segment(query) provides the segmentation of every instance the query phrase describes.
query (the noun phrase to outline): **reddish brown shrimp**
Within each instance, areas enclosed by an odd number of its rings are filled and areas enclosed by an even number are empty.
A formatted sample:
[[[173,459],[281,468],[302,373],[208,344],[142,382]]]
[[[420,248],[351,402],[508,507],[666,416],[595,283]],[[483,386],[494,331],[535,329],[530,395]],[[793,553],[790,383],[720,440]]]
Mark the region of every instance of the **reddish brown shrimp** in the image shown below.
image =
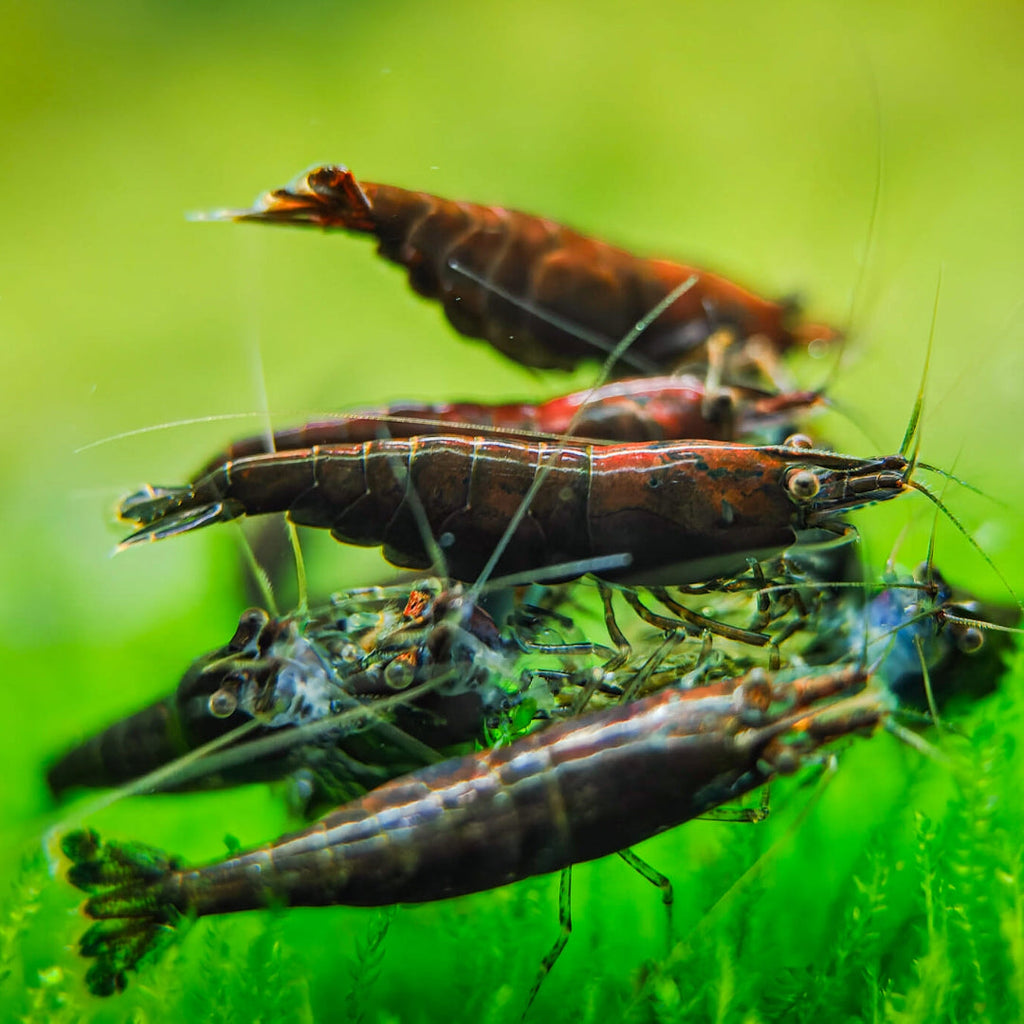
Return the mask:
[[[517,403],[494,405],[470,402],[440,403],[398,403],[379,410],[359,411],[274,432],[272,448],[265,436],[244,438],[209,460],[199,476],[213,471],[228,461],[271,451],[285,451],[323,445],[358,444],[386,437],[403,438],[439,433],[473,437],[494,431],[506,436],[533,437],[543,435],[622,443],[690,438],[728,441],[779,429],[791,422],[793,416],[822,407],[825,399],[816,391],[798,391],[782,394],[768,394],[743,387],[723,387],[709,404],[704,381],[692,375],[664,377],[627,379],[557,397],[539,404]]]
[[[450,200],[389,185],[357,181],[346,167],[330,165],[312,169],[288,186],[265,193],[251,210],[217,211],[207,218],[312,225],[370,234],[377,238],[379,253],[408,269],[411,286],[420,294],[440,300],[450,322],[461,334],[485,340],[514,360],[532,367],[569,369],[585,358],[603,357],[661,300],[692,276],[696,280],[621,357],[616,372],[652,374],[704,356],[703,345],[720,327],[742,340],[755,335],[765,339],[776,354],[796,344],[837,338],[835,329],[815,324],[797,324],[795,303],[769,301],[720,276],[671,261],[639,257],[540,217],[500,208]]]
[[[444,762],[394,781],[338,809],[317,824],[271,844],[197,869],[183,868],[175,859],[136,843],[101,842],[93,831],[66,835],[62,849],[73,860],[69,881],[90,894],[84,910],[97,921],[81,939],[81,954],[98,959],[86,975],[90,990],[103,996],[124,988],[127,974],[181,918],[243,911],[273,904],[370,906],[431,901],[492,888],[613,853],[693,818],[765,784],[777,773],[795,771],[831,739],[875,728],[888,714],[887,698],[873,691],[857,695],[869,679],[866,670],[850,667],[811,674],[768,675],[759,670],[736,679],[687,691],[675,687],[634,703],[584,716],[517,740],[511,745]]]
[[[451,577],[472,582],[493,562],[492,554],[510,526],[515,528],[494,567],[501,573],[523,573],[552,565],[626,554],[632,563],[609,577],[640,584],[677,583],[742,572],[749,558],[765,558],[795,543],[798,531],[818,527],[836,530],[840,513],[897,496],[910,486],[912,463],[900,455],[863,459],[795,446],[762,447],[705,441],[603,446],[533,443],[507,439],[430,436],[264,454],[228,461],[190,486],[171,488],[147,487],[122,501],[120,516],[140,527],[122,546],[184,533],[214,522],[284,510],[296,524],[328,528],[337,540],[367,546],[383,545],[385,558],[402,567],[427,568],[431,561],[424,521],[445,555]]]

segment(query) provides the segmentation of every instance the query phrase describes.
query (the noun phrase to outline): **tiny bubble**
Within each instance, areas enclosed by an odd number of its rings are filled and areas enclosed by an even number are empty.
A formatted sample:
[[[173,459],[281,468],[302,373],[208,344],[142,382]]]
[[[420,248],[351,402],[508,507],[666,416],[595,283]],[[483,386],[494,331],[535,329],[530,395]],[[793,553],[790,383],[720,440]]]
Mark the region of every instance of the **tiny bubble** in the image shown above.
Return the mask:
[[[438,539],[438,543],[441,548],[446,549],[451,548],[455,543],[456,538],[455,538],[454,534],[449,531],[445,531]]]

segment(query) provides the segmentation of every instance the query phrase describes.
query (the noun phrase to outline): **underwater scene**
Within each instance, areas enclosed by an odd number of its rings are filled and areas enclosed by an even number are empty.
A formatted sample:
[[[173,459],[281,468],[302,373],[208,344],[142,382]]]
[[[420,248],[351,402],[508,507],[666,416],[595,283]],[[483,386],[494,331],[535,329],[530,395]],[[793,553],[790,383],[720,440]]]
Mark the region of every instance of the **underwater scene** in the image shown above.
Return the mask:
[[[6,8],[0,115],[5,246],[0,246],[4,523],[0,592],[9,717],[0,805],[0,1019],[29,1022],[300,1021],[1007,1021],[1024,1015],[1023,700],[1024,450],[1014,434],[1024,377],[1021,12],[1015,5],[664,3],[219,4],[41,2]]]

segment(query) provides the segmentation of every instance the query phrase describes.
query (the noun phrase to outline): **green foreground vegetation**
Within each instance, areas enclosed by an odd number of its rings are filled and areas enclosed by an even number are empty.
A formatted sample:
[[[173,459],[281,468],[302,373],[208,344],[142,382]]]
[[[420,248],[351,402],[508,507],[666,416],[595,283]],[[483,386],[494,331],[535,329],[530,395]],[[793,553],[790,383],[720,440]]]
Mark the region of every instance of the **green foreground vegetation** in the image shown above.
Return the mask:
[[[184,212],[243,203],[315,162],[343,161],[365,178],[538,211],[633,248],[713,266],[768,294],[802,293],[813,316],[849,325],[853,339],[831,389],[839,409],[814,429],[857,455],[896,450],[915,396],[940,271],[942,276],[921,454],[997,498],[996,503],[950,485],[942,495],[1017,591],[1024,592],[1022,446],[1006,429],[1020,404],[1024,137],[1020,134],[1022,13],[1017,5],[921,4],[549,4],[208,5],[47,1],[3,7],[0,317],[3,537],[0,555],[1,660],[6,686],[5,784],[0,791],[0,1019],[32,1021],[515,1021],[557,925],[557,878],[544,878],[444,904],[382,911],[300,910],[202,922],[118,998],[88,997],[75,944],[85,925],[49,836],[83,824],[201,861],[279,834],[290,825],[280,795],[258,786],[229,793],[128,799],[87,813],[88,799],[54,809],[41,782],[45,761],[87,733],[169,691],[192,657],[228,639],[242,607],[236,537],[229,527],[108,558],[119,534],[109,521],[115,500],[142,482],[177,483],[228,438],[258,429],[267,406],[276,423],[392,399],[545,398],[589,379],[529,374],[455,334],[357,239],[185,222]],[[699,821],[643,845],[640,852],[676,884],[676,939],[667,947],[659,894],[614,857],[576,870],[574,935],[532,1012],[535,1021],[1010,1021],[1024,1016],[1024,887],[1021,876],[1024,662],[1014,654],[996,693],[957,714],[946,734],[925,733],[950,759],[935,762],[883,735],[849,744],[825,788],[815,772],[775,787],[771,818],[757,827]],[[891,551],[910,566],[925,556],[932,512],[914,496],[858,515],[867,565],[879,573]],[[386,577],[379,555],[318,543],[309,552],[318,593]],[[951,580],[995,600],[1009,600],[1001,582],[948,523],[937,532],[937,562]],[[809,360],[798,372],[812,386],[830,374],[829,362]],[[133,430],[231,414],[239,417],[124,436]],[[867,243],[881,147],[881,205]]]

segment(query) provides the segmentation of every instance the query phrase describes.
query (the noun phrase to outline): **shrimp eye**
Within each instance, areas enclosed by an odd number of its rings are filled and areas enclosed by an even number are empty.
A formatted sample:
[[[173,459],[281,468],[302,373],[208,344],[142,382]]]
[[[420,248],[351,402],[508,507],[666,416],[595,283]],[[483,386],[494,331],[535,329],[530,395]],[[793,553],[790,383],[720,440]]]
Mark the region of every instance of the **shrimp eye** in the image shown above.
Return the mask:
[[[269,621],[269,616],[266,611],[258,608],[251,608],[242,613],[238,626],[234,635],[227,645],[229,649],[239,652],[243,652],[258,642],[261,633]]]
[[[783,447],[803,449],[814,449],[814,443],[808,435],[800,433],[796,433],[786,438],[783,443]]]
[[[975,627],[968,627],[959,633],[956,640],[958,649],[965,654],[972,654],[980,650],[984,643],[983,631]]]
[[[415,668],[406,660],[400,657],[391,661],[384,670],[384,682],[390,689],[401,690],[406,688],[413,682],[415,675]]]
[[[236,711],[238,703],[236,694],[229,690],[223,688],[218,690],[209,697],[209,712],[214,718],[222,719],[230,717]]]
[[[807,469],[792,471],[787,478],[785,485],[791,496],[798,500],[807,500],[815,496],[820,490],[820,481],[815,473]]]

